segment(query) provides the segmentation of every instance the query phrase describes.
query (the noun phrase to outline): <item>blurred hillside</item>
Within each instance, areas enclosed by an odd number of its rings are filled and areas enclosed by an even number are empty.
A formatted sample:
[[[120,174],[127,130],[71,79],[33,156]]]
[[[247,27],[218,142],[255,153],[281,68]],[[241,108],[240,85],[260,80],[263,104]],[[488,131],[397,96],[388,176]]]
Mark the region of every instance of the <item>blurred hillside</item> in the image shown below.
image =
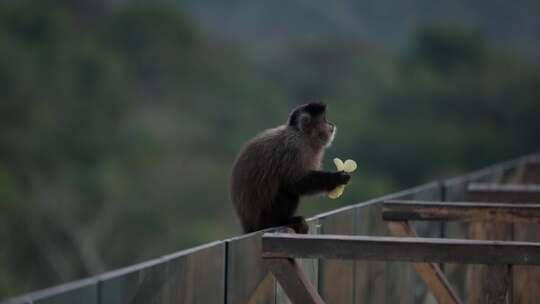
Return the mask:
[[[301,212],[308,215],[427,181],[448,176],[540,149],[540,68],[531,58],[508,51],[516,37],[501,35],[496,42],[483,30],[436,17],[411,24],[411,34],[404,35],[399,25],[369,14],[390,30],[403,44],[397,49],[359,32],[353,23],[337,36],[328,23],[312,28],[288,17],[282,28],[301,31],[304,26],[320,36],[317,40],[293,36],[278,47],[257,53],[243,42],[228,38],[225,31],[235,32],[233,23],[223,20],[223,37],[190,9],[171,1],[133,4],[109,1],[38,1],[21,0],[0,2],[0,242],[0,298],[60,283],[238,233],[239,229],[228,198],[228,176],[232,162],[242,143],[263,129],[283,123],[293,105],[314,99],[329,102],[329,118],[338,125],[338,136],[327,154],[326,168],[334,168],[328,160],[336,156],[356,159],[360,167],[342,199],[334,202],[322,197],[305,200]],[[233,2],[227,7],[209,2],[197,9],[212,14],[251,6]],[[247,31],[254,30],[261,18],[255,11],[241,26]],[[378,27],[356,15],[350,15],[353,22],[366,22],[364,27],[376,32]],[[331,18],[333,10],[345,10],[337,6],[330,10],[317,10],[317,15]],[[297,4],[296,10],[312,14],[315,6]],[[518,24],[534,24],[539,21],[527,15]],[[533,48],[540,46],[537,34],[527,42]],[[251,34],[236,33],[249,41]],[[429,17],[429,8],[418,9]],[[521,36],[528,33],[506,29]],[[496,3],[485,6],[495,10]]]
[[[258,1],[238,0],[225,2],[217,0],[176,0],[189,12],[196,17],[199,24],[219,36],[242,44],[250,50],[250,55],[257,57],[265,56],[298,39],[313,40],[340,38],[348,40],[368,41],[394,49],[402,49],[407,46],[409,37],[418,27],[435,23],[457,24],[482,31],[490,45],[523,55],[534,61],[540,60],[540,48],[537,41],[540,36],[540,20],[537,16],[540,9],[540,2],[533,0],[501,1],[478,0],[474,1],[440,1],[418,0],[407,1],[383,0],[345,0],[336,2],[320,0]]]

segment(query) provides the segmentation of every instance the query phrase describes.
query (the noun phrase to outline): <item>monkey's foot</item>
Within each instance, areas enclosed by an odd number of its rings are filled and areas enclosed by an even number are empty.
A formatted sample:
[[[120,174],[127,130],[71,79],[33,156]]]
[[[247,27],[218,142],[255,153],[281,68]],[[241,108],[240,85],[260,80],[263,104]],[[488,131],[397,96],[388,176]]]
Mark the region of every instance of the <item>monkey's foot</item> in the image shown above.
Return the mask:
[[[307,234],[309,229],[308,225],[303,216],[296,216],[294,217],[293,217],[288,225],[290,227],[295,230],[296,233],[301,234]]]

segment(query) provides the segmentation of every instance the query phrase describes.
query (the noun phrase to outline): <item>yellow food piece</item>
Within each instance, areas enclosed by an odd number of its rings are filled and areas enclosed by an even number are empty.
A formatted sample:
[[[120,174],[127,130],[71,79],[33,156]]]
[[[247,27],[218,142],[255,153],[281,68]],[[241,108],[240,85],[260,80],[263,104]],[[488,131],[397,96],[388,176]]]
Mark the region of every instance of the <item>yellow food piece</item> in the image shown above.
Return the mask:
[[[343,171],[347,173],[350,173],[355,171],[357,167],[356,161],[349,159],[344,162],[340,159],[338,158],[334,158],[334,163],[338,171]],[[328,197],[332,199],[336,199],[342,195],[344,191],[345,187],[345,185],[340,185],[328,193]]]
[[[345,185],[341,185],[332,190],[328,193],[328,197],[332,199],[335,199],[341,196],[344,191],[345,187]]]
[[[342,160],[338,158],[334,158],[334,160],[333,160],[336,167],[338,171],[342,171],[344,170],[344,166],[345,166]]]
[[[343,168],[344,171],[348,173],[354,172],[356,170],[357,166],[356,162],[353,160],[349,159],[345,161]]]

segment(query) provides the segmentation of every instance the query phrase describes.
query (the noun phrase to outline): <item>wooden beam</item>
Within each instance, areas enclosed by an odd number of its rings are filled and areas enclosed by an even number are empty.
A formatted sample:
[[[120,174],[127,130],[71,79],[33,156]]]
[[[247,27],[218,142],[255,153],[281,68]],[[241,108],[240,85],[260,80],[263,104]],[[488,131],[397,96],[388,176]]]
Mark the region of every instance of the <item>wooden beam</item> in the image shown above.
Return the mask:
[[[437,263],[411,263],[417,272],[426,284],[439,304],[458,304],[462,303],[439,267]],[[399,237],[417,237],[416,233],[412,227],[406,221],[395,222],[391,221],[388,224],[390,230],[393,235]]]
[[[468,267],[466,276],[467,278],[468,297],[466,302],[473,303],[505,303],[507,296],[510,301],[513,298],[506,293],[510,288],[504,282],[508,279],[509,275],[505,270],[506,265],[490,265],[487,267]],[[517,204],[530,203],[536,195],[533,187],[519,184],[483,184],[470,184],[468,188],[467,199],[473,201],[486,202],[501,202]],[[469,238],[474,239],[511,241],[513,238],[512,234],[513,228],[512,223],[504,224],[501,222],[494,222],[485,221],[473,223],[469,226]],[[524,172],[522,166],[519,166],[513,174],[506,178],[514,182],[521,182],[521,176]]]
[[[482,222],[505,223],[509,224],[518,223],[527,223],[540,224],[540,204],[518,204],[496,203],[447,202],[404,201],[395,200],[383,202],[382,216],[384,220],[395,221],[409,220],[430,221],[451,221],[474,222]]]
[[[263,257],[270,258],[304,258],[347,259],[389,261],[424,262],[478,264],[509,264],[540,265],[540,243],[450,239],[426,238],[380,237],[358,236],[328,235],[303,235],[272,233],[265,233],[263,237]]]
[[[486,291],[485,298],[485,303],[496,304],[512,304],[513,300],[512,289],[513,282],[512,277],[512,265],[489,265],[487,270],[486,279],[483,283],[484,287],[482,289]]]
[[[323,304],[325,303],[318,293],[315,287],[310,282],[298,264],[296,260],[287,258],[269,258],[264,260],[268,268],[279,282],[281,286],[289,298],[293,303],[319,304]]]
[[[519,267],[513,267],[513,295],[514,293],[513,302],[518,303],[527,304],[540,303],[540,288],[538,288],[538,282],[540,282],[540,271],[539,267],[517,266]],[[513,238],[517,241],[521,241],[540,242],[540,225],[514,225],[513,230]],[[533,159],[531,159],[525,166],[524,171],[519,182],[523,184],[540,184],[540,155]]]
[[[532,184],[501,184],[479,183],[472,183],[468,185],[468,198],[472,201],[506,202],[511,203],[540,203],[540,185]]]

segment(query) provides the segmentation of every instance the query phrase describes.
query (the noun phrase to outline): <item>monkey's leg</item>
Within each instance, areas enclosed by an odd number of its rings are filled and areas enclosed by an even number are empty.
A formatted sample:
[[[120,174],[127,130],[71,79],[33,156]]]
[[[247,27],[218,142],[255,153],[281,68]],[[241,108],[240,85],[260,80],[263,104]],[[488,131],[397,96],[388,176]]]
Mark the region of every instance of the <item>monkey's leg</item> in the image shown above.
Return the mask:
[[[330,191],[340,185],[347,184],[350,179],[350,175],[344,172],[335,172],[315,171],[311,171],[293,186],[293,192],[300,194],[298,195],[313,194]]]
[[[291,218],[290,223],[286,226],[288,226],[295,230],[296,233],[301,234],[307,234],[309,229],[307,222],[306,222],[304,217],[300,216],[295,216]]]

